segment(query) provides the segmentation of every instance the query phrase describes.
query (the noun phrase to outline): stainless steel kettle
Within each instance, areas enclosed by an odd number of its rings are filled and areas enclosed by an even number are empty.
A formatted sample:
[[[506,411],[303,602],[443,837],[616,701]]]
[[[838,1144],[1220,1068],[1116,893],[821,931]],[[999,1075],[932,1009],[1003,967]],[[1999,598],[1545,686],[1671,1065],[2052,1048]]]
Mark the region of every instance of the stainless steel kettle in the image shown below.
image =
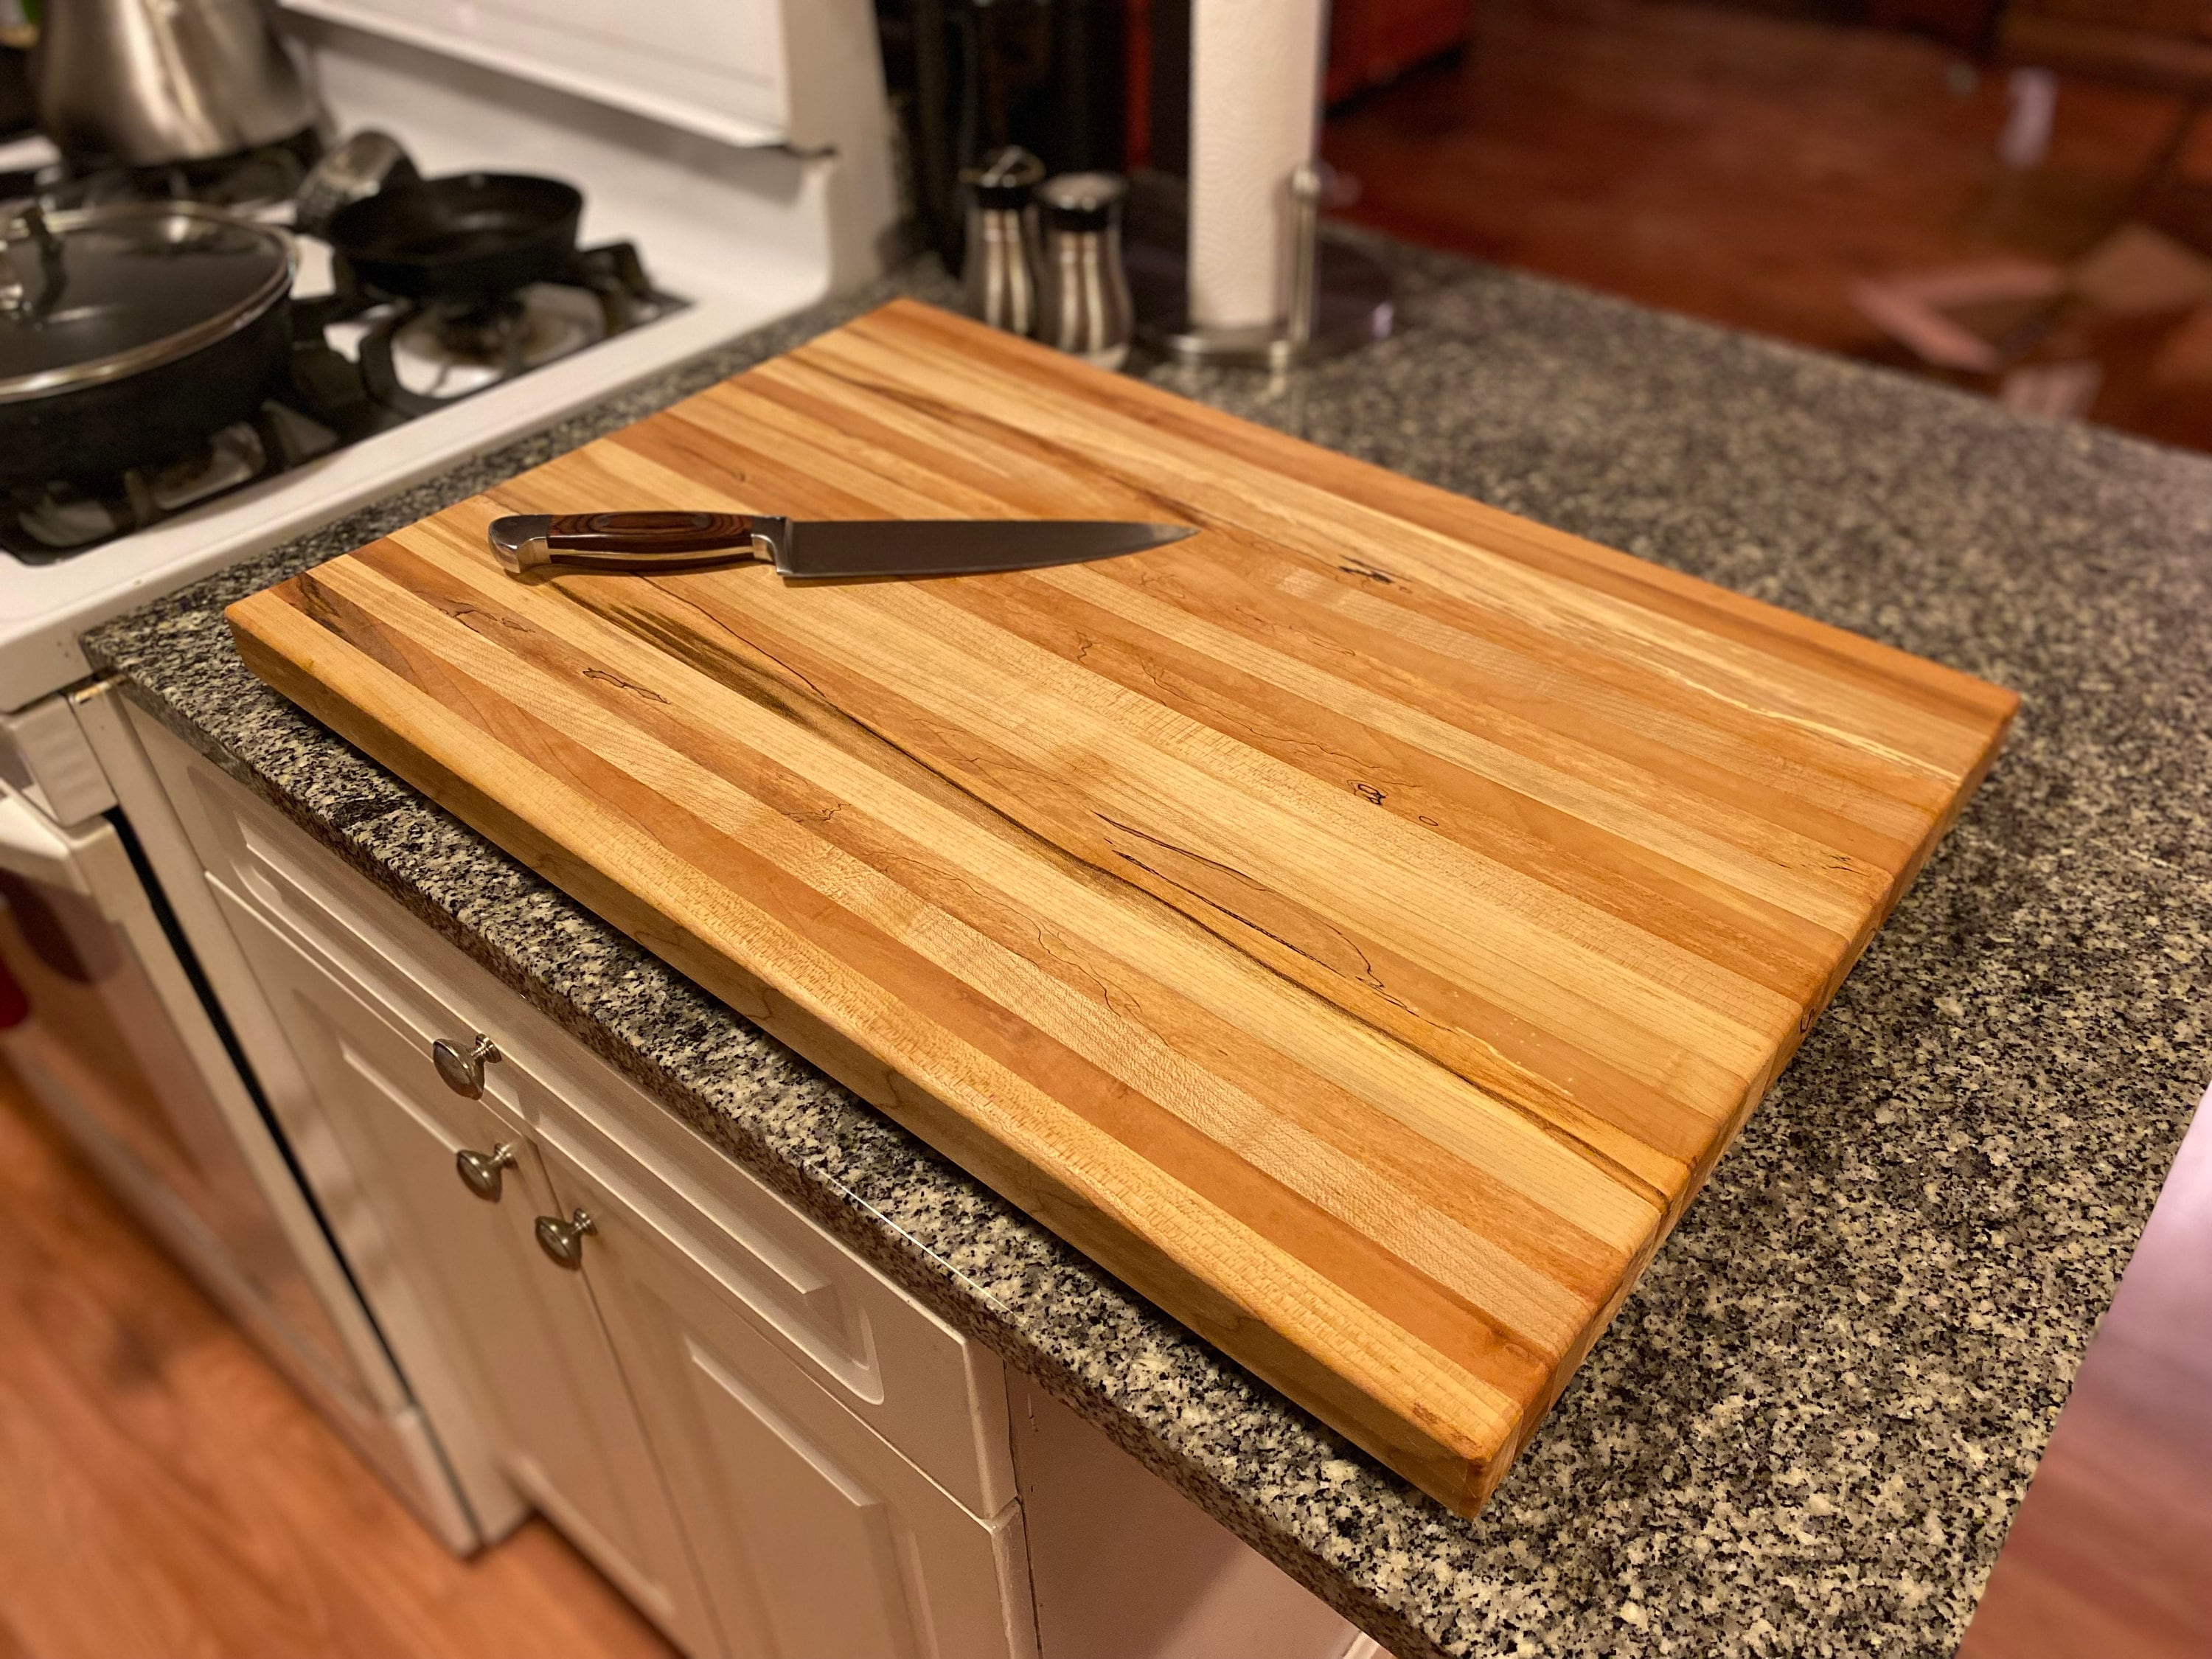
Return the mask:
[[[47,135],[72,161],[135,166],[159,166],[218,157],[291,138],[316,122],[319,109],[278,40],[264,0],[48,0],[33,62],[37,118]]]

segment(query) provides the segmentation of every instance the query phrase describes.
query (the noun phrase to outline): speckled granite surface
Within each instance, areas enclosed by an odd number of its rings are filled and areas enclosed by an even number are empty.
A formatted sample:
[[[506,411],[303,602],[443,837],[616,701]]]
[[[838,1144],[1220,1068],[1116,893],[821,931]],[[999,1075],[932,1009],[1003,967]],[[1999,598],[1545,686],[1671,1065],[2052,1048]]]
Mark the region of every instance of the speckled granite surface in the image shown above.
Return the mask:
[[[2008,415],[1923,386],[1440,258],[1395,249],[1405,289],[1398,338],[1286,384],[1161,368],[1153,378],[1216,404],[1982,674],[2026,694],[2011,749],[1646,1276],[1481,1519],[1462,1522],[1404,1486],[974,1183],[296,713],[249,677],[227,644],[221,604],[428,512],[783,347],[855,308],[829,307],[101,631],[91,649],[143,702],[957,1322],[1028,1369],[1401,1655],[1949,1655],[2212,1066],[2204,998],[2212,899],[2212,462]]]

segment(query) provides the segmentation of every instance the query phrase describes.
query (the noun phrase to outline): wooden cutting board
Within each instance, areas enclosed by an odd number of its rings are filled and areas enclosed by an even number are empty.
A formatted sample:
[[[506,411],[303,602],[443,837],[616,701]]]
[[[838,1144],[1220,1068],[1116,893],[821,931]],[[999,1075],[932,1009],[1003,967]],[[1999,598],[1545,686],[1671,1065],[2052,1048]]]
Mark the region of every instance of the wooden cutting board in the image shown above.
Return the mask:
[[[270,683],[1457,1510],[1479,1508],[1673,1222],[1996,753],[2016,699],[1978,680],[1247,423],[918,305],[902,302],[231,610],[239,648]],[[756,565],[678,576],[503,576],[484,546],[498,514],[654,507],[854,517],[1127,517],[1196,523],[1200,534],[1146,555],[1031,574],[805,587]]]

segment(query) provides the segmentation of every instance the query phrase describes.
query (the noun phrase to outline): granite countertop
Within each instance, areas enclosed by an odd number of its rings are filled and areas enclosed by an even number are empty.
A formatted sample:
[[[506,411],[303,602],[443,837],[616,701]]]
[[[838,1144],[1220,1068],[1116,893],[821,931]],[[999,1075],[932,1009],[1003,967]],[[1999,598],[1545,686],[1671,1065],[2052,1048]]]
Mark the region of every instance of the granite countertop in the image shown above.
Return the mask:
[[[771,328],[595,410],[339,522],[94,635],[88,649],[148,709],[295,818],[953,1321],[1028,1370],[1400,1656],[1949,1655],[1959,1640],[2087,1342],[2146,1218],[2212,1063],[2205,999],[2212,892],[2212,462],[2079,427],[2033,422],[1931,386],[1438,256],[1376,243],[1401,276],[1402,331],[1390,342],[1289,380],[1154,366],[1151,378],[1206,402],[1978,673],[2025,694],[2010,749],[1601,1340],[1482,1517],[1460,1520],[1407,1487],[981,1187],[260,686],[230,650],[220,607],[738,370],[896,291],[945,298],[942,277],[910,276]]]

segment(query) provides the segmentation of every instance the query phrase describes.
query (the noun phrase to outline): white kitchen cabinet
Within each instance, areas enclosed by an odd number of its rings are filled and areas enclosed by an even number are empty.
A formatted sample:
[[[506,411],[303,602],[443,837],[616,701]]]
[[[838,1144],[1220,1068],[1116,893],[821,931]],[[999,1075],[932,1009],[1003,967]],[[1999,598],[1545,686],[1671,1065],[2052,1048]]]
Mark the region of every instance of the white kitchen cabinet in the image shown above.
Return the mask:
[[[484,1103],[454,1093],[439,1079],[422,1034],[408,1030],[267,921],[232,901],[228,917],[356,1172],[385,1256],[356,1267],[373,1278],[399,1279],[467,1392],[475,1431],[461,1437],[487,1448],[500,1473],[531,1504],[546,1512],[658,1623],[696,1654],[713,1652],[702,1594],[587,1287],[544,1259],[533,1239],[533,1220],[556,1202],[528,1140]],[[497,1200],[480,1198],[461,1179],[455,1159],[464,1149],[490,1155],[503,1148],[511,1162],[500,1170]],[[477,1480],[470,1493],[489,1534],[504,1530],[523,1511]]]
[[[274,1017],[238,1022],[280,1121],[489,1536],[540,1507],[697,1659],[1383,1659],[1388,1656],[1085,1423],[1019,1378],[283,818],[164,732],[141,721],[143,743]],[[428,1045],[488,1032],[500,1050],[473,1101],[440,1083]],[[496,1205],[473,1197],[453,1168],[457,1152],[514,1149]],[[588,1216],[573,1272],[556,1265],[536,1240],[538,1219],[568,1226]]]
[[[683,1218],[690,1236],[711,1241],[714,1269],[732,1302],[811,1378],[976,1514],[995,1514],[1015,1496],[1001,1368],[991,1352],[958,1333],[814,1222],[373,888],[265,804],[159,730],[147,732],[147,747],[222,903],[264,918],[331,965],[422,1038],[490,1032],[506,1057],[487,1072],[487,1098],[532,1134],[555,1127],[564,1142]]]
[[[702,1214],[602,1135],[522,1053],[485,1065],[487,1099],[464,1099],[439,1079],[426,1031],[385,1000],[411,1001],[403,988],[368,986],[308,936],[216,884],[216,892],[378,1222],[371,1277],[401,1280],[468,1391],[477,1437],[517,1492],[552,1518],[696,1659],[1033,1659],[1027,1580],[1001,1412],[994,1417],[1006,1472],[992,1479],[965,1470],[969,1490],[1005,1489],[999,1513],[979,1518],[812,1379],[759,1322],[769,1241],[696,1231]],[[827,1377],[883,1399],[882,1376],[906,1376],[914,1364],[877,1351],[898,1324],[854,1316],[832,1282],[786,1258],[777,1276],[786,1297],[853,1352]],[[592,1218],[581,1271],[563,1270],[537,1240],[538,1218],[557,1222],[582,1207]],[[457,1172],[457,1153],[508,1154],[496,1203],[476,1196]],[[975,1461],[973,1428],[940,1435],[946,1455]],[[938,1370],[958,1421],[967,1372]]]
[[[968,1340],[689,1130],[593,1063],[559,1065],[555,1054],[534,1052],[499,1068],[533,1135],[629,1194],[713,1277],[724,1305],[828,1395],[976,1516],[999,1514],[1015,1497],[1002,1369],[988,1351]]]
[[[644,1196],[583,1165],[549,1138],[543,1149],[568,1226],[590,1220],[580,1239],[580,1273],[593,1285],[696,1552],[731,1652],[751,1659],[1028,1659],[1035,1654],[1019,1508],[1011,1503],[996,1516],[977,1517],[811,1381],[743,1315],[701,1248]]]

